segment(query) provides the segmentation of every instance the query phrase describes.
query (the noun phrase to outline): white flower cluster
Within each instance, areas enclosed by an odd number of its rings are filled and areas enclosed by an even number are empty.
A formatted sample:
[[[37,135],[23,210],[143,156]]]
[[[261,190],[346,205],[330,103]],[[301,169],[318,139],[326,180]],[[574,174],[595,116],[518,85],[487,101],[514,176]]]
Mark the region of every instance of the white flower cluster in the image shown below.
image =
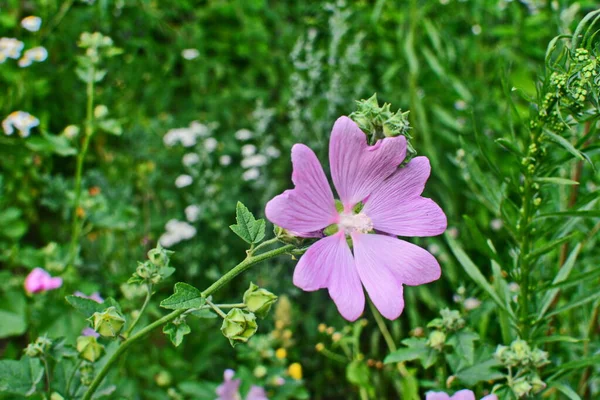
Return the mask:
[[[165,226],[166,232],[159,238],[159,242],[163,247],[168,248],[184,240],[192,239],[196,234],[196,228],[184,221],[172,219],[173,220],[169,220]]]
[[[39,125],[40,122],[37,118],[26,112],[20,111],[15,111],[8,115],[2,122],[2,127],[6,135],[12,135],[16,129],[21,137],[29,137],[31,129]]]
[[[19,58],[24,47],[24,43],[14,38],[10,38],[2,37],[0,40],[0,63],[4,63],[7,58],[15,59]]]
[[[200,54],[198,50],[193,48],[188,48],[190,49],[184,49],[181,54],[184,59],[188,60],[192,60],[197,58]]]
[[[258,179],[260,176],[260,167],[265,166],[268,162],[270,158],[276,158],[280,156],[280,151],[273,146],[270,146],[265,149],[264,154],[257,153],[257,146],[248,143],[243,145],[241,148],[241,153],[242,157],[241,166],[245,170],[241,178],[246,181],[250,181]],[[252,132],[246,129],[240,129],[235,134],[236,139],[243,141],[249,140],[254,136]],[[228,162],[232,161],[229,158]]]
[[[34,16],[29,16],[24,18],[21,22],[21,26],[25,29],[31,32],[37,32],[41,28],[42,20],[40,17]]]
[[[185,174],[181,174],[183,175],[178,176],[175,181],[175,186],[178,188],[183,188],[188,186],[192,184],[193,182],[193,178],[189,175]]]
[[[19,59],[18,63],[19,67],[24,68],[30,66],[34,62],[42,62],[46,60],[48,56],[47,50],[43,46],[39,46],[27,50],[23,55],[23,57]]]
[[[209,136],[211,132],[211,128],[197,121],[193,121],[188,128],[177,128],[169,130],[164,137],[163,141],[166,146],[171,147],[180,142],[185,147],[191,147],[197,144],[198,138],[203,138]],[[208,147],[212,146],[216,147],[216,141],[213,137]]]
[[[48,52],[45,47],[39,46],[26,50],[21,58],[21,53],[24,48],[24,43],[16,38],[1,37],[0,40],[0,63],[4,63],[9,58],[17,60],[18,58],[18,65],[22,68],[30,66],[34,62],[44,62],[48,57]],[[37,32],[40,28],[42,23],[42,19],[36,16],[27,16],[21,22],[21,26],[25,29],[31,32]]]
[[[186,219],[190,222],[195,222],[199,219],[201,211],[201,208],[197,205],[190,205],[185,208],[184,213],[185,211]]]

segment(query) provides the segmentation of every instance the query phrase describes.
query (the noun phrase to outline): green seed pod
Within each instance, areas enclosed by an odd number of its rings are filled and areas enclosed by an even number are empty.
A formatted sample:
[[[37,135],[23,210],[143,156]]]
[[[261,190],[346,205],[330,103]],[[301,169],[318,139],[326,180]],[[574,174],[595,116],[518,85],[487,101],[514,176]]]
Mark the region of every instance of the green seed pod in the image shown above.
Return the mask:
[[[96,337],[92,336],[81,336],[77,338],[76,344],[76,348],[79,353],[81,358],[93,363],[101,357],[104,351],[104,347],[102,344],[98,343]]]
[[[434,330],[434,331],[430,333],[427,343],[428,346],[437,350],[440,351],[443,349],[445,342],[446,338],[446,334],[443,332],[438,330]]]
[[[93,325],[94,330],[100,334],[101,336],[109,338],[118,336],[126,321],[120,312],[113,305],[102,312],[96,312],[88,319]]]
[[[239,343],[245,343],[256,333],[257,329],[256,316],[252,313],[243,311],[237,308],[234,308],[229,311],[222,324],[221,330],[224,336],[229,339],[231,345],[234,346]]]
[[[277,300],[277,296],[265,289],[261,288],[251,282],[249,289],[244,293],[243,300],[248,310],[260,318],[265,318],[272,306]]]
[[[173,251],[169,251],[164,249],[159,243],[156,248],[150,250],[147,254],[148,258],[152,264],[159,268],[168,266],[170,261],[170,255],[173,254]]]
[[[515,380],[511,383],[509,385],[517,398],[520,398],[529,394],[532,389],[532,385],[528,382],[526,378],[520,378]]]

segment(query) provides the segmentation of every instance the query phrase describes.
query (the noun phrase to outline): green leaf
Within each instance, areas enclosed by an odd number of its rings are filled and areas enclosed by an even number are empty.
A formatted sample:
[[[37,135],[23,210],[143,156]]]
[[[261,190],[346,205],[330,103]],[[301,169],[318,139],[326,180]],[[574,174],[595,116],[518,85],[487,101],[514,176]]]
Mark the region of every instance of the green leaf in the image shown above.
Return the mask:
[[[103,303],[99,303],[93,300],[73,295],[70,295],[65,297],[68,303],[72,305],[73,307],[87,318],[91,317],[95,312],[102,312],[106,309],[112,306],[116,308],[121,311],[120,305],[112,298],[107,298]]]
[[[540,183],[546,183],[562,185],[579,185],[579,182],[569,179],[557,177],[538,177],[540,178],[535,178],[534,181]]]
[[[190,313],[192,315],[199,318],[204,319],[212,319],[217,318],[217,315],[209,310],[210,309],[202,309],[200,310],[195,310]]]
[[[27,357],[23,357],[20,361],[12,360],[4,360],[0,361],[0,393],[27,396],[33,394],[36,390],[37,385],[41,380],[43,376],[44,370],[39,359],[34,359]]]
[[[552,132],[548,130],[544,130],[544,134],[548,136],[552,140],[578,159],[587,161],[593,168],[593,164],[587,155],[576,149],[573,144],[563,137]]]
[[[566,280],[571,272],[573,268],[578,257],[582,247],[580,242],[570,253],[567,259],[558,272],[554,279],[552,283],[557,284]],[[549,309],[554,301],[554,299],[558,293],[559,289],[551,289],[545,293],[544,297],[542,301],[542,305],[538,318],[539,319],[543,318],[543,317]]]
[[[458,355],[463,358],[471,365],[474,361],[474,342],[480,339],[477,333],[466,330],[462,330],[454,334],[447,340],[447,344],[453,347]]]
[[[0,300],[0,338],[4,338],[12,336],[19,336],[26,332],[27,326],[27,305],[25,296],[22,292],[14,291],[6,293]]]
[[[573,361],[557,365],[557,366],[553,368],[548,372],[553,373],[557,372],[562,373],[572,369],[579,369],[584,367],[600,365],[600,354],[592,356],[583,358]]]
[[[509,313],[509,314],[514,320],[514,314],[504,303],[478,268],[467,255],[457,242],[447,234],[444,235],[450,248],[465,271],[477,285],[484,290],[501,309]]]
[[[346,377],[349,382],[360,387],[368,387],[369,385],[370,370],[364,361],[356,360],[347,365],[346,372]]]
[[[571,400],[581,400],[581,398],[571,387],[566,384],[556,382],[550,385],[549,384],[549,388],[555,388],[566,396]]]
[[[265,223],[264,219],[256,220],[254,216],[245,205],[238,201],[236,208],[236,215],[237,225],[230,225],[230,229],[245,241],[251,244],[257,243],[264,239],[265,233]]]
[[[182,309],[199,308],[206,302],[200,291],[194,287],[188,284],[181,282],[175,283],[174,294],[163,300],[160,304],[161,307],[169,309]]]
[[[522,153],[521,151],[516,144],[509,140],[510,139],[503,138],[499,138],[494,141],[505,148],[518,156],[522,157]]]
[[[425,339],[411,338],[402,341],[406,348],[399,349],[386,357],[384,361],[385,364],[408,361],[419,359],[425,369],[426,369],[435,364],[438,358],[439,353],[435,350],[427,346]]]
[[[537,219],[553,217],[573,217],[592,218],[596,218],[600,217],[600,210],[570,210],[568,211],[563,211],[540,214],[535,218]]]
[[[596,300],[600,298],[600,291],[595,293],[577,300],[557,309],[550,313],[546,315],[546,318],[549,318],[553,316],[564,312],[581,306]]]
[[[538,248],[534,251],[528,255],[528,259],[531,260],[536,258],[552,250],[556,247],[564,243],[576,238],[580,237],[582,234],[579,232],[575,232],[571,234],[557,239],[556,239],[545,245]]]
[[[69,156],[77,154],[77,150],[73,147],[67,138],[63,136],[50,135],[46,134],[42,134],[41,136],[35,136],[28,138],[25,142],[26,147],[36,152],[51,153],[63,156]]]
[[[485,361],[463,369],[455,373],[455,376],[462,382],[468,386],[472,386],[481,381],[486,381],[499,379],[505,376],[497,370],[493,369],[502,365],[495,359],[490,359]]]
[[[166,324],[163,328],[163,333],[167,334],[174,346],[178,347],[182,343],[184,336],[191,332],[191,328],[183,321],[177,324],[170,322]]]

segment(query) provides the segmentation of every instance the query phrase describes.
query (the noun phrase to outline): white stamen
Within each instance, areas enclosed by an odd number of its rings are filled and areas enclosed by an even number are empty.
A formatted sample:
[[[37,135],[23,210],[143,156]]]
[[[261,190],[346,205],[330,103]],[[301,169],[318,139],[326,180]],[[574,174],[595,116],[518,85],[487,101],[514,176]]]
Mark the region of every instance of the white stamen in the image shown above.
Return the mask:
[[[363,213],[355,214],[346,213],[342,213],[340,216],[340,221],[338,225],[341,231],[343,229],[346,234],[350,234],[354,232],[366,233],[373,230],[373,224],[371,220],[367,215]]]

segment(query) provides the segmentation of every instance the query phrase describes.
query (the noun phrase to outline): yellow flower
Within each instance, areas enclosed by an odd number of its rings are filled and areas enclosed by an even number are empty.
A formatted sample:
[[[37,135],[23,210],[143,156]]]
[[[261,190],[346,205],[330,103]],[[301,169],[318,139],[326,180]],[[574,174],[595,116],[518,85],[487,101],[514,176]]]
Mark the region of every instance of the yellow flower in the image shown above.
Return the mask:
[[[282,348],[278,348],[280,349],[277,349],[275,354],[278,359],[284,359],[287,357],[287,353],[286,349]]]
[[[288,368],[288,373],[293,379],[297,380],[301,380],[302,378],[302,367],[300,363],[292,363]]]

